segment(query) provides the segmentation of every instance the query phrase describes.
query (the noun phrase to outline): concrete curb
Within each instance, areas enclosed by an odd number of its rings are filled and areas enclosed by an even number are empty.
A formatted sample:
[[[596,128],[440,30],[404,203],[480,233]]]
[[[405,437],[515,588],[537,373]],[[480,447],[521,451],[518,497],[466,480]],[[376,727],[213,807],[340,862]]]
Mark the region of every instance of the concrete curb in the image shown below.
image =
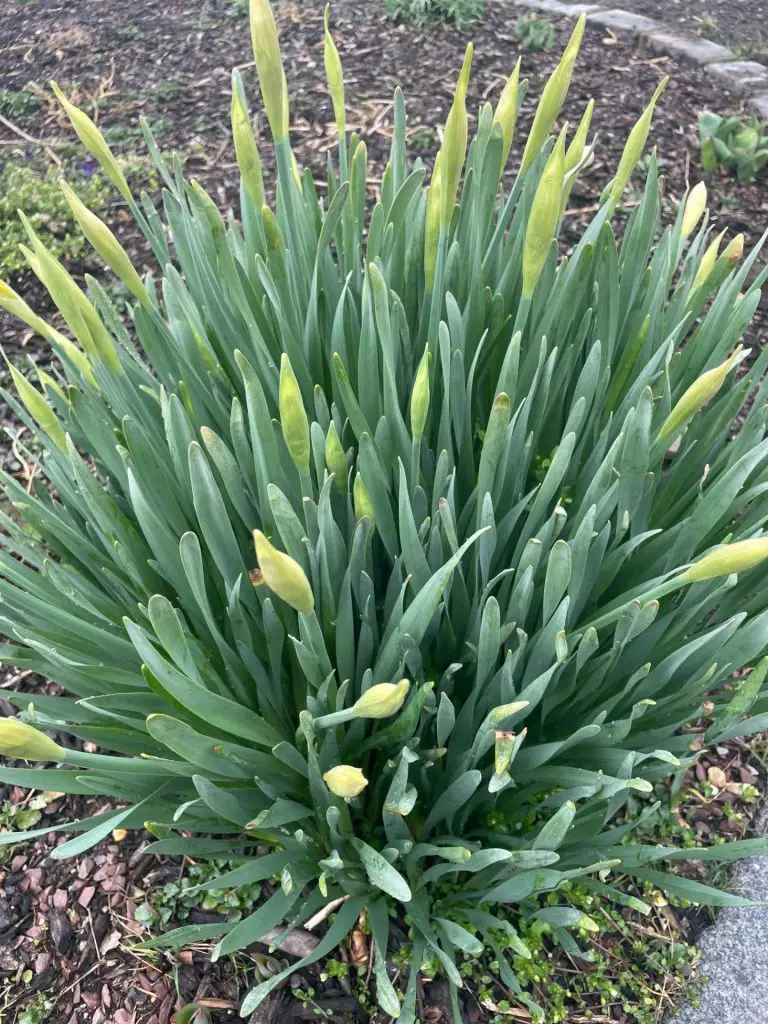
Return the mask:
[[[768,67],[756,62],[741,60],[727,47],[705,40],[683,35],[660,22],[616,7],[605,7],[599,4],[583,3],[569,3],[562,0],[512,0],[516,5],[558,17],[577,17],[583,13],[587,14],[587,19],[623,35],[629,35],[640,40],[654,50],[705,67],[732,90],[745,95],[748,108],[758,116],[768,119]]]

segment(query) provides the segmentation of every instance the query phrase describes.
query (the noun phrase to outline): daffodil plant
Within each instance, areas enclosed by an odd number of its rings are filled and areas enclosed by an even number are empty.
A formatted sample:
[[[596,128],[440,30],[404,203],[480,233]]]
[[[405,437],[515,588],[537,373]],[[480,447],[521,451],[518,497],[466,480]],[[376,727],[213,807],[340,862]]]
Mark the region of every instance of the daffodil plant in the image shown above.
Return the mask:
[[[215,959],[306,921],[333,901],[336,914],[311,955],[252,988],[241,1009],[248,1016],[292,971],[334,950],[365,912],[370,927],[376,997],[387,1013],[414,1024],[419,969],[425,954],[440,961],[459,1015],[460,959],[487,951],[507,989],[539,1016],[511,967],[526,951],[507,909],[542,920],[570,952],[589,918],[550,895],[576,876],[619,903],[627,900],[615,875],[631,875],[696,902],[741,900],[659,867],[683,856],[729,859],[765,848],[752,839],[696,851],[632,844],[632,827],[654,812],[653,784],[690,766],[704,744],[767,729],[768,409],[765,379],[768,349],[751,357],[741,344],[767,273],[752,274],[757,250],[743,258],[743,239],[712,238],[704,187],[698,184],[662,230],[657,165],[651,156],[643,192],[617,242],[613,221],[646,142],[663,81],[635,128],[595,215],[566,259],[557,243],[572,184],[592,154],[590,101],[572,136],[559,120],[585,27],[582,18],[543,93],[527,140],[514,138],[525,85],[517,63],[494,105],[482,103],[471,142],[467,106],[473,52],[467,52],[432,173],[408,156],[406,106],[399,90],[394,96],[391,153],[376,202],[368,195],[366,144],[346,127],[342,61],[326,24],[325,62],[339,135],[324,190],[298,166],[291,147],[289,93],[268,0],[251,0],[251,25],[262,102],[274,137],[276,169],[262,165],[241,80],[232,79],[232,134],[242,178],[238,216],[222,216],[210,195],[161,157],[146,123],[144,136],[165,185],[160,209],[145,195],[135,197],[96,125],[56,90],[76,132],[128,205],[157,260],[156,271],[140,276],[116,236],[62,186],[89,243],[134,299],[126,324],[97,280],[83,288],[46,248],[28,220],[26,257],[62,316],[54,329],[2,284],[0,302],[50,343],[60,369],[33,382],[14,367],[12,406],[47,449],[31,487],[4,473],[1,482],[14,514],[0,513],[1,659],[56,680],[64,695],[13,695],[20,718],[0,721],[0,751],[41,765],[0,767],[3,783],[112,798],[113,810],[61,825],[54,857],[77,856],[118,827],[147,828],[156,838],[149,851],[226,860],[235,866],[200,888],[248,885],[278,875],[281,885],[240,922],[194,926],[153,940],[156,946],[216,938]],[[399,995],[387,970],[392,916],[410,929],[411,975]],[[62,733],[96,746],[100,754],[58,743]],[[276,205],[268,206],[264,180],[276,180]]]

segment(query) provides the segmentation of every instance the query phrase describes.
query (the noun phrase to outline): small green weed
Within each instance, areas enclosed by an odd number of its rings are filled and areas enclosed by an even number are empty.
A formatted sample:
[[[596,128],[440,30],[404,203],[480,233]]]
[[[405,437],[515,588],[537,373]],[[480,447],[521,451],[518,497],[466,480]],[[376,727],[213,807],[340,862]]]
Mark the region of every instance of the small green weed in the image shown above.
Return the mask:
[[[42,108],[42,99],[37,95],[25,89],[21,90],[11,90],[4,88],[0,88],[0,113],[15,122],[26,122]]]
[[[0,171],[0,278],[7,279],[27,267],[18,245],[28,241],[17,212],[21,208],[25,210],[35,228],[39,230],[53,254],[69,262],[77,260],[87,248],[87,243],[82,234],[76,227],[70,209],[58,183],[59,170],[51,167],[43,172],[30,165],[9,164]],[[69,175],[69,180],[85,204],[98,215],[105,208],[110,189],[100,173],[89,177],[82,172]]]
[[[182,82],[176,77],[171,77],[166,80],[159,83],[151,89],[151,94],[156,101],[163,102],[169,102],[178,98],[181,94],[183,90]]]
[[[431,20],[440,20],[452,22],[459,28],[481,17],[484,11],[484,0],[386,0],[388,14],[391,18],[410,22],[422,26]]]
[[[17,1018],[17,1024],[44,1024],[50,1017],[50,1013],[53,1007],[53,1003],[43,993],[39,993],[32,1004],[22,1011]]]
[[[232,922],[240,920],[245,912],[250,911],[260,894],[262,888],[257,884],[230,889],[210,889],[200,892],[197,887],[213,880],[230,866],[215,865],[211,862],[204,862],[190,867],[180,881],[167,883],[147,894],[147,898],[137,909],[135,917],[138,922],[148,927],[166,926],[170,920],[185,921],[194,909],[219,912],[226,915],[228,920]]]
[[[521,15],[517,20],[515,26],[515,36],[522,49],[529,52],[549,51],[555,43],[555,31],[552,22],[531,12]]]

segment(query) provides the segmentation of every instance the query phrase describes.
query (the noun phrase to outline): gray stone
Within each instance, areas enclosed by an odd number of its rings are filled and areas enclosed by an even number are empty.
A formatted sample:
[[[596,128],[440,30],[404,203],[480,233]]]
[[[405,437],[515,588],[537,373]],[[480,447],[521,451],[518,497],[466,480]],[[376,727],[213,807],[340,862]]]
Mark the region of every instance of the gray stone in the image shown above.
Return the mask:
[[[650,32],[647,37],[648,44],[655,50],[671,54],[698,64],[707,64],[717,61],[733,61],[734,55],[728,48],[706,40],[700,40],[678,35],[668,30]]]
[[[768,68],[758,62],[744,61],[713,62],[709,68],[712,73],[725,80],[732,89],[743,92],[750,91],[755,88],[768,89]]]
[[[666,1024],[765,1024],[768,1016],[768,906],[758,906],[753,908],[727,908],[719,912],[714,925],[703,934],[698,944],[703,952],[700,974],[706,981],[699,995],[699,1006],[687,1005],[670,1015]],[[768,855],[745,860],[736,867],[730,889],[758,901],[768,901]],[[768,808],[764,808],[759,817],[756,834],[765,835],[768,830]]]
[[[752,111],[760,117],[768,120],[768,92],[753,96],[748,100],[748,105]]]
[[[649,18],[620,9],[612,9],[595,12],[589,15],[589,20],[596,23],[621,32],[628,32],[634,34],[640,34],[663,29],[661,24]]]
[[[516,5],[530,8],[554,16],[568,16],[577,17],[584,13],[588,13],[600,10],[600,6],[596,4],[582,3],[567,3],[560,0],[516,0]]]

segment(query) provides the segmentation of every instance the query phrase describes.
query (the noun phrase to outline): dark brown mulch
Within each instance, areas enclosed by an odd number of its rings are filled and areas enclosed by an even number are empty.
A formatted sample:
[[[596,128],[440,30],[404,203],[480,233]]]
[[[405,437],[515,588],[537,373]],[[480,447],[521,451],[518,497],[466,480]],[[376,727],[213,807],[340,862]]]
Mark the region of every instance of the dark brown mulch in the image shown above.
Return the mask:
[[[655,19],[674,29],[682,29],[687,33],[725,45],[733,49],[739,59],[748,59],[768,64],[768,5],[762,0],[620,0],[615,6]],[[711,101],[713,105],[720,101],[715,95]]]

